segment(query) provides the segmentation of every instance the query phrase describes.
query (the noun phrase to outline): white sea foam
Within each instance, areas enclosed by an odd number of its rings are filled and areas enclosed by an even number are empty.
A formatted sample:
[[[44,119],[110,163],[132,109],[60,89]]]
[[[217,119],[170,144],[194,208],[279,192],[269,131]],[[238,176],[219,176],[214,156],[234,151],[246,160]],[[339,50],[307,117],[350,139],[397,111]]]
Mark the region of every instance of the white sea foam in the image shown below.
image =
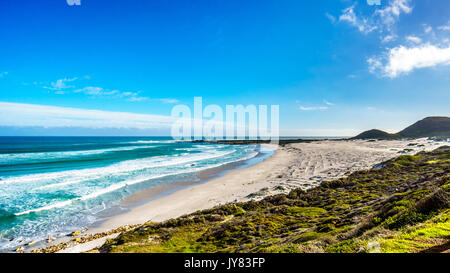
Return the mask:
[[[163,156],[131,160],[121,162],[106,167],[102,167],[78,170],[73,170],[57,172],[46,173],[26,175],[14,177],[10,177],[0,180],[0,185],[14,183],[37,182],[54,182],[58,183],[65,179],[70,178],[77,177],[77,179],[102,175],[116,175],[121,173],[125,174],[131,172],[151,168],[164,167],[211,159],[228,155],[235,152],[235,150],[228,151],[215,151],[195,154],[189,157],[173,157]]]
[[[28,210],[23,212],[15,213],[14,215],[18,216],[28,214],[33,212],[37,212],[58,208],[64,207],[71,204],[73,200],[66,200],[68,201],[59,202],[46,206],[39,208]]]
[[[160,175],[156,175],[151,177],[139,178],[132,180],[124,181],[110,186],[99,190],[81,197],[75,198],[67,201],[59,202],[46,206],[34,209],[27,210],[22,212],[16,213],[14,214],[17,216],[48,210],[59,208],[67,206],[71,204],[75,201],[92,199],[108,193],[116,191],[123,188],[127,186],[133,185],[145,182],[150,180],[169,176],[182,174],[202,171],[207,169],[216,168],[228,164],[236,162],[250,159],[258,155],[258,152],[255,152],[245,157],[227,161],[203,167],[187,169],[176,172]]]
[[[11,164],[16,160],[34,160],[32,159],[38,160],[69,157],[82,156],[100,154],[111,152],[120,151],[128,151],[140,149],[155,148],[159,146],[153,146],[135,146],[115,148],[103,149],[90,150],[76,151],[52,152],[23,153],[4,154],[0,154],[0,164],[5,163]]]
[[[75,184],[81,183],[83,182],[101,178],[103,176],[99,175],[95,177],[91,177],[80,179],[71,180],[64,182],[59,182],[55,184],[44,185],[34,189],[32,190],[41,190],[59,187],[62,187]]]

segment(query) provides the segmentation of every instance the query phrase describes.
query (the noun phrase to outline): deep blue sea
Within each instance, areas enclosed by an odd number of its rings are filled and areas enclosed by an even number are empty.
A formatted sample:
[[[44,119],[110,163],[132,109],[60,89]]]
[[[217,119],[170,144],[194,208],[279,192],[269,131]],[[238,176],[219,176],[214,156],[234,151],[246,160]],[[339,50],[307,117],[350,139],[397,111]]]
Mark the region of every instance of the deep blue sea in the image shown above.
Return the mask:
[[[200,171],[218,167],[255,157],[258,153],[259,145],[246,145],[242,146],[177,142],[168,137],[0,137],[0,251],[13,248],[31,241],[63,236],[69,232],[94,223],[98,220],[101,213],[116,206],[120,206],[120,201],[142,190],[161,185],[165,185],[198,179],[195,175]]]

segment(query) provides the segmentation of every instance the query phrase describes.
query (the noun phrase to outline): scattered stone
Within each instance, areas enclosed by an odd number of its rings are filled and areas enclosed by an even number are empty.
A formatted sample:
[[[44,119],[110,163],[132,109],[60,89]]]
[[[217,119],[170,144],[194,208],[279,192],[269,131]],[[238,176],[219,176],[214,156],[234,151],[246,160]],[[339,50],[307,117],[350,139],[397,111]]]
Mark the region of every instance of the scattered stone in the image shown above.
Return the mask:
[[[64,242],[54,245],[48,246],[44,248],[36,249],[31,250],[32,253],[52,253],[60,251],[70,247],[76,244],[80,244],[95,240],[104,237],[117,233],[119,233],[133,229],[138,227],[142,225],[126,225],[115,229],[105,232],[87,235],[83,237],[75,238],[68,242]],[[74,236],[80,235],[80,231],[75,231],[69,235]],[[147,224],[151,222],[150,220]]]

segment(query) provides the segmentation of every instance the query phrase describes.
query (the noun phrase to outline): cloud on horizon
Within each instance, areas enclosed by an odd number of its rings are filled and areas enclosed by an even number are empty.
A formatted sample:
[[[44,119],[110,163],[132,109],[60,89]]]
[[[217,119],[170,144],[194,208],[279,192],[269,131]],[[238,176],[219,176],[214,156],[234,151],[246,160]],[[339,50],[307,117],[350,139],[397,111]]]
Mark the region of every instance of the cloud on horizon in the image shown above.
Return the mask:
[[[27,127],[43,127],[47,128],[62,127],[76,127],[97,129],[102,128],[133,129],[131,128],[142,129],[169,128],[176,119],[176,118],[169,116],[130,113],[126,112],[116,112],[75,108],[40,105],[4,102],[0,102],[0,126]]]
[[[247,124],[243,127],[226,121],[204,118],[198,122],[195,118],[146,114],[138,114],[127,112],[117,112],[87,109],[30,104],[4,102],[0,102],[0,135],[100,135],[170,135],[173,124],[177,128],[186,121],[194,131],[197,126],[222,126],[222,128],[230,124],[237,129],[244,128],[245,131]]]

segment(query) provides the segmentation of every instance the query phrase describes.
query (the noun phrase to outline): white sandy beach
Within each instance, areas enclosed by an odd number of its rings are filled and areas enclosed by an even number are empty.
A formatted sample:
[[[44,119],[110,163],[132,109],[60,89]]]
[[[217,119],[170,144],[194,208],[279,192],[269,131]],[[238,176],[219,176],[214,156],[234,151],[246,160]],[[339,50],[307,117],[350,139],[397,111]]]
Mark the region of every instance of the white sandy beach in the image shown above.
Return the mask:
[[[371,168],[375,165],[389,159],[402,154],[413,154],[424,150],[429,151],[444,145],[444,143],[423,139],[408,141],[325,141],[289,144],[284,147],[270,146],[276,150],[274,155],[260,163],[244,169],[235,170],[208,182],[191,186],[177,191],[171,194],[148,202],[132,209],[128,212],[112,217],[97,227],[89,229],[80,235],[84,236],[113,229],[126,225],[140,224],[150,221],[162,221],[179,216],[230,202],[256,200],[272,194],[289,192],[291,189],[300,187],[306,189],[316,186],[325,180],[331,180],[348,175],[353,171]],[[84,252],[102,245],[105,241],[106,237],[82,244],[78,244],[65,249],[59,252]],[[107,238],[111,238],[118,235],[112,234]]]

